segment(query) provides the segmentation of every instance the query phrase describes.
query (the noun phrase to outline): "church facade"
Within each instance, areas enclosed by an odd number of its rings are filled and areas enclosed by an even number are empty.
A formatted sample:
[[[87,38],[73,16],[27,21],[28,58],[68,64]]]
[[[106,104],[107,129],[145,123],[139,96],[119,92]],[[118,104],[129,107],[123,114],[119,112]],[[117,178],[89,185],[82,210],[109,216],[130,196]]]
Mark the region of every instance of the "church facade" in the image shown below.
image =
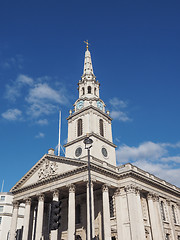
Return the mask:
[[[82,77],[78,84],[79,97],[74,104],[74,111],[70,110],[68,118],[68,140],[65,146],[66,152],[64,157],[55,155],[53,149],[49,149],[48,154],[46,154],[21,178],[11,190],[14,196],[12,221],[10,232],[10,240],[14,240],[17,228],[17,218],[20,204],[24,203],[25,207],[22,240],[38,240],[42,239],[47,240],[75,240],[79,239],[86,240],[90,240],[90,232],[92,228],[92,239],[108,240],[180,240],[180,189],[163,180],[128,163],[120,166],[116,166],[115,144],[113,144],[111,118],[109,113],[105,108],[106,105],[100,97],[99,84],[94,74],[92,64],[91,55],[87,44],[87,49],[85,53],[84,68]],[[61,211],[61,223],[59,229],[51,231],[49,227],[50,211],[50,207],[53,200],[62,202]],[[89,138],[93,140],[92,146],[90,150],[90,160],[91,184],[88,184],[88,156],[83,142],[88,133]],[[90,208],[89,193],[91,193],[91,206],[92,224],[90,224]]]

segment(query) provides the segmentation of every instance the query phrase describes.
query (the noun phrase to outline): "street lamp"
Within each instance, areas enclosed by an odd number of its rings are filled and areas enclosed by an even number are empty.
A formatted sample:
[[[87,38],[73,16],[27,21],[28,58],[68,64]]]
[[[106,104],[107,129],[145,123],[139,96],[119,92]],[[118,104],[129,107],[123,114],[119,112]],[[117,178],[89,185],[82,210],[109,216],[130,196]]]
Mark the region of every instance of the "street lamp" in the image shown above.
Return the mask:
[[[89,212],[90,220],[89,218],[90,222],[90,240],[92,240],[92,207],[91,192],[91,180],[90,165],[90,149],[92,146],[93,140],[89,138],[88,134],[87,137],[84,139],[85,149],[89,150],[88,151],[88,176],[89,192]]]

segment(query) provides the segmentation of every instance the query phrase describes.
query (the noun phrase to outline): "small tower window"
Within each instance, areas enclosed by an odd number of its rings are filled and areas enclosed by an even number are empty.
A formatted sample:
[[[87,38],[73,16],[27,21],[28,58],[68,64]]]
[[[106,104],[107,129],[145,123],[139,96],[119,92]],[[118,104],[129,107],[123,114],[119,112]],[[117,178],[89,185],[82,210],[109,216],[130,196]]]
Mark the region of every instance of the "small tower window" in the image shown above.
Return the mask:
[[[91,93],[91,86],[88,86],[88,94]]]
[[[172,207],[172,214],[175,225],[177,223],[176,219],[175,208],[173,204]]]
[[[96,95],[96,88],[94,88],[94,95]]]
[[[79,119],[77,123],[77,136],[81,136],[82,134],[82,119]]]
[[[101,118],[99,121],[100,133],[100,135],[104,137],[104,133],[103,120]]]
[[[165,221],[166,220],[165,215],[164,206],[164,202],[162,200],[160,203],[162,217],[163,221]]]
[[[85,93],[85,90],[83,86],[82,88],[82,95],[86,94]]]

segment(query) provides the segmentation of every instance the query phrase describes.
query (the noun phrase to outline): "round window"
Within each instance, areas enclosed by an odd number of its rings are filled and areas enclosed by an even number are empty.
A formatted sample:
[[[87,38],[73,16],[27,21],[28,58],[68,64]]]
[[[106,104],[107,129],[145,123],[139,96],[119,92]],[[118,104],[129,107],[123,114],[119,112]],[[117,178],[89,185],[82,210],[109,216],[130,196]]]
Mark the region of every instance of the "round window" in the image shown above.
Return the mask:
[[[75,152],[75,156],[78,157],[82,154],[82,148],[80,147],[78,147]]]
[[[106,148],[103,147],[102,149],[102,153],[104,157],[107,157],[108,155]]]

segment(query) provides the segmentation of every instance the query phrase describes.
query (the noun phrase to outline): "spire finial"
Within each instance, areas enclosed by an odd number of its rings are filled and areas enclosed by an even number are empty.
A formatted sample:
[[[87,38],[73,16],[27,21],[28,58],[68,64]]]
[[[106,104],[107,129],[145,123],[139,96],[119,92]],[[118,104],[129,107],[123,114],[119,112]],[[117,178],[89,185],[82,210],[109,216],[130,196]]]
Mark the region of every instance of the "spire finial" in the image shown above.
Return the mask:
[[[86,41],[83,42],[87,45],[86,46],[87,50],[88,50],[90,44],[89,43],[87,39]]]

